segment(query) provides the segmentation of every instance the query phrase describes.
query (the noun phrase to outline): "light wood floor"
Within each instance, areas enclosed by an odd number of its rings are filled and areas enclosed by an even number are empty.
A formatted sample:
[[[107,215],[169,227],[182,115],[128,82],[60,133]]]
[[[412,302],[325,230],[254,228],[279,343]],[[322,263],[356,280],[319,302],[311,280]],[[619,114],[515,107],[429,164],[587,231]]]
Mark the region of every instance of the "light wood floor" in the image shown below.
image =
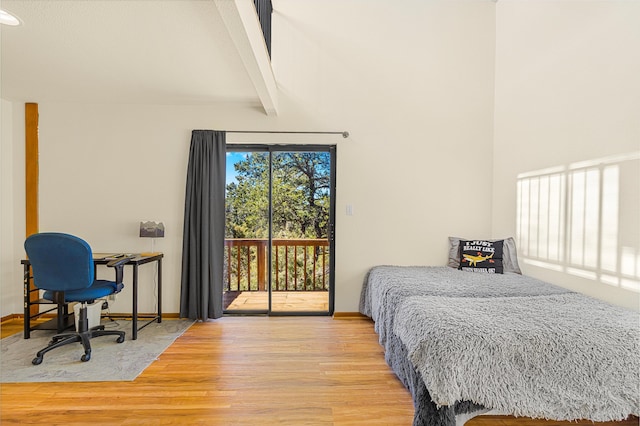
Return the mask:
[[[276,425],[412,425],[413,409],[411,397],[385,363],[372,323],[367,320],[337,320],[326,317],[226,317],[219,320],[195,324],[133,382],[65,383],[28,383],[0,385],[0,424],[81,425]],[[519,425],[532,426],[577,425],[574,423],[537,421],[504,417],[480,417],[467,422],[468,426],[498,426]],[[19,319],[2,324],[1,337],[22,331],[22,324]],[[637,420],[599,425],[638,425]]]

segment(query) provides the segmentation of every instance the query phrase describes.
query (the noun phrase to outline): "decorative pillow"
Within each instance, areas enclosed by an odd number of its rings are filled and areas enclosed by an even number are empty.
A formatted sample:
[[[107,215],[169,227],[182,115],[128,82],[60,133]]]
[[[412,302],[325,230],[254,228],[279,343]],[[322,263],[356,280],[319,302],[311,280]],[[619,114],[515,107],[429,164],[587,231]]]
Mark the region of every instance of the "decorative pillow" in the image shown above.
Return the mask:
[[[460,265],[458,269],[471,272],[494,273],[503,274],[503,241],[470,240],[472,241],[461,240],[459,243],[460,257]]]
[[[510,237],[503,239],[503,268],[504,272],[511,272],[519,274],[522,274],[518,261],[515,241],[513,237]],[[458,269],[460,265],[460,261],[459,242],[462,240],[470,240],[465,238],[453,237],[449,237],[449,258],[447,266]],[[501,240],[490,239],[491,242]]]

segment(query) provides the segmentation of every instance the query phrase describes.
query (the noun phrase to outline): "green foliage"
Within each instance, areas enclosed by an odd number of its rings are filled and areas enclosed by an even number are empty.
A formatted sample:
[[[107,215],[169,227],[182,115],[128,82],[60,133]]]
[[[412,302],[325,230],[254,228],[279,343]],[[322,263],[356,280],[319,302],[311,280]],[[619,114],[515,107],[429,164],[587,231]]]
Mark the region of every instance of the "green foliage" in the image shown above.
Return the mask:
[[[329,153],[321,152],[298,152],[273,153],[273,182],[272,187],[273,209],[273,238],[326,238],[328,234],[330,177]],[[236,163],[237,183],[229,183],[226,188],[226,238],[268,238],[269,153],[252,152],[242,161]]]
[[[273,239],[327,239],[329,232],[330,190],[330,154],[326,152],[287,152],[272,154],[272,210]],[[236,181],[226,185],[226,222],[225,239],[267,239],[269,232],[268,204],[269,196],[269,153],[251,151],[243,160],[235,163]],[[292,246],[278,248],[280,257],[272,260],[274,278],[272,284],[274,290],[326,290],[328,285],[328,252],[326,247],[298,247],[297,251]],[[258,251],[255,247],[228,247],[228,256],[224,266],[228,269],[227,290],[258,290]],[[288,250],[286,263],[284,250]]]

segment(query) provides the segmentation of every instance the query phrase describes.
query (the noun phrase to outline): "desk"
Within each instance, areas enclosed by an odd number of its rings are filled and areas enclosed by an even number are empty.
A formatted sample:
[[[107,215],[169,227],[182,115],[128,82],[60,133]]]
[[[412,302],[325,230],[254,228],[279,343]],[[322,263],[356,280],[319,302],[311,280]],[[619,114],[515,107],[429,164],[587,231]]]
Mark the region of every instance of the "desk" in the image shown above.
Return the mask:
[[[131,266],[133,270],[132,321],[132,331],[131,329],[132,340],[136,340],[138,331],[155,321],[161,323],[162,319],[161,315],[162,299],[162,253],[157,253],[150,255],[132,254],[133,258],[124,266]],[[39,290],[32,288],[31,284],[32,276],[30,270],[30,263],[28,259],[23,259],[21,262],[24,268],[24,277],[23,281],[24,289],[24,338],[29,339],[31,330],[44,329],[53,329],[60,333],[70,326],[75,326],[75,322],[72,316],[68,312],[67,304],[59,306],[50,301],[40,298],[32,302],[31,297],[32,292],[39,292]],[[157,268],[158,290],[157,303],[157,312],[151,317],[144,317],[148,320],[138,327],[138,267],[152,262],[156,262]],[[57,318],[40,325],[31,327],[31,319],[39,316],[45,313],[52,311],[57,308]],[[45,304],[56,305],[56,307],[32,316],[30,312],[31,306]],[[104,255],[94,253],[94,268],[98,265],[105,265],[112,259]]]

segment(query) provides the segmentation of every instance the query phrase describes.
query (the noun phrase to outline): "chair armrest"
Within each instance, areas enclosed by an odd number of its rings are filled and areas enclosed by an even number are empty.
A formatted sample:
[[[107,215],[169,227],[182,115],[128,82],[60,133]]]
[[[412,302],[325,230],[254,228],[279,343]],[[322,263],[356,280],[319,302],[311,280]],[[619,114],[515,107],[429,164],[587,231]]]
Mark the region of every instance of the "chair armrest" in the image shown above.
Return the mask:
[[[124,265],[130,261],[132,257],[124,257],[115,259],[107,263],[107,267],[114,267],[116,270],[116,284],[121,284],[123,281],[123,273]]]

